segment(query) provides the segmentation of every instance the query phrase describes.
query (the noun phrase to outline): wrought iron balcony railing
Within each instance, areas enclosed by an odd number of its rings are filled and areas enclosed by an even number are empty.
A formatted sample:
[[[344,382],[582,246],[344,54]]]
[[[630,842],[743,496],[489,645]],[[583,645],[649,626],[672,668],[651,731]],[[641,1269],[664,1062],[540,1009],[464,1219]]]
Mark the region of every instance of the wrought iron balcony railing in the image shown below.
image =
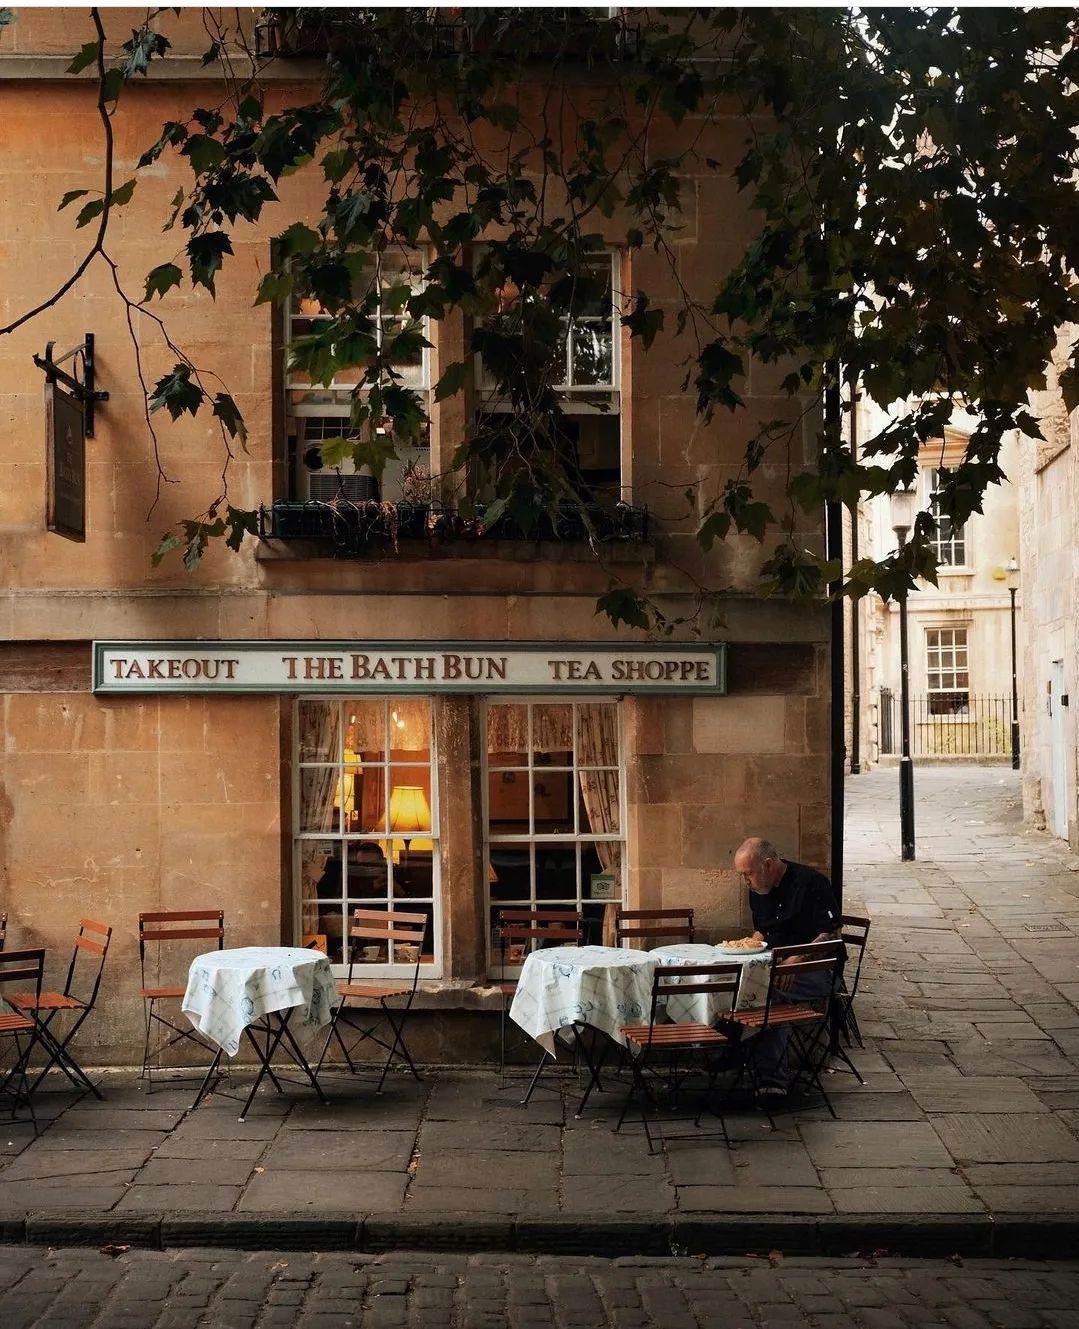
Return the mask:
[[[312,541],[329,545],[338,557],[355,557],[397,549],[400,541],[421,542],[437,545],[458,541],[471,542],[505,540],[536,542],[584,543],[592,539],[605,544],[647,541],[649,533],[648,509],[621,503],[611,507],[562,505],[552,513],[545,513],[527,530],[503,512],[489,523],[485,520],[486,506],[478,503],[467,516],[454,507],[432,504],[389,503],[376,500],[353,502],[340,497],[328,502],[280,500],[260,508],[259,532],[261,539],[287,541]]]

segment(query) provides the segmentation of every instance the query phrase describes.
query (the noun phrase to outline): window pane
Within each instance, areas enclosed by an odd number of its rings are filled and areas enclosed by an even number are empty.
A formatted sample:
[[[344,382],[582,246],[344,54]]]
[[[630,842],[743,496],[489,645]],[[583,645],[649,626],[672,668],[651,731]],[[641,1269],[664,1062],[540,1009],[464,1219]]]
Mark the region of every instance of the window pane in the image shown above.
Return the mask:
[[[525,773],[511,770],[491,771],[488,777],[488,818],[493,833],[500,834],[529,834],[528,779]]]
[[[487,749],[489,766],[527,766],[529,745],[528,730],[528,706],[512,704],[498,704],[487,707]]]
[[[535,846],[535,870],[536,898],[538,902],[564,901],[574,904],[578,898],[577,879],[577,846],[572,843],[547,843],[538,841]]]
[[[390,743],[393,761],[410,760],[420,757],[425,761],[429,759],[431,711],[427,700],[404,700],[391,703],[389,710]]]
[[[340,809],[335,805],[340,771],[338,766],[302,767],[300,771],[300,793],[299,830],[303,833],[326,833],[341,830]]]
[[[533,707],[532,728],[532,747],[535,765],[571,766],[573,761],[573,705],[541,704]]]
[[[347,891],[350,899],[356,901],[361,900],[386,899],[389,879],[388,867],[381,845],[375,841],[350,841],[347,851]]]
[[[574,833],[573,791],[575,782],[572,771],[539,770],[533,774],[533,799],[535,826],[537,831],[545,833],[561,832],[570,834]]]
[[[350,700],[347,705],[346,747],[357,753],[363,763],[380,762],[385,760],[385,703],[381,701],[364,701]]]
[[[579,772],[579,833],[586,834],[590,832],[598,834],[620,833],[619,779],[617,771],[588,770]]]
[[[572,385],[579,386],[611,383],[613,362],[610,319],[605,324],[597,322],[580,323],[574,326],[572,338]]]
[[[299,753],[300,761],[334,761],[337,757],[340,709],[337,701],[313,700],[301,700],[298,709]]]
[[[428,766],[420,767],[391,767],[391,786],[389,806],[388,829],[395,836],[409,840],[423,833],[429,840],[432,827],[432,815],[430,803],[430,770]]]

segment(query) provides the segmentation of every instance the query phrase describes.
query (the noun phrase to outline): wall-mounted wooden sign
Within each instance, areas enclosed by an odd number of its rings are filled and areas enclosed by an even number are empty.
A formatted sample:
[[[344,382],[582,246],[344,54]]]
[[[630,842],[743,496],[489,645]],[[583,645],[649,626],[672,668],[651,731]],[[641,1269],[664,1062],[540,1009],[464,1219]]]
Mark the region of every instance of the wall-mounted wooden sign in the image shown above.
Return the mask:
[[[47,529],[75,541],[84,542],[86,537],[86,480],[84,418],[84,405],[52,382],[45,382],[47,448],[47,494],[46,511]]]

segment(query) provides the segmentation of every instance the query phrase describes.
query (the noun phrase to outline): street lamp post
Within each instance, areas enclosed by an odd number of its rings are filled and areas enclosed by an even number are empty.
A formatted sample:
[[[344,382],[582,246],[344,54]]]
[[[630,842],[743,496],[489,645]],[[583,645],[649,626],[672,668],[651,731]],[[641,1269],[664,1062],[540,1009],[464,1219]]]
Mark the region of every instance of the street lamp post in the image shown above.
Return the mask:
[[[901,854],[902,861],[915,860],[915,838],[913,768],[910,750],[910,715],[907,604],[908,592],[905,588],[899,596],[901,694],[900,698],[901,720],[901,754],[899,762]],[[904,547],[914,519],[917,499],[915,488],[896,490],[892,496],[892,514],[893,528],[900,550]]]
[[[1020,766],[1020,737],[1018,707],[1016,634],[1016,596],[1019,583],[1019,564],[1013,556],[1005,566],[1010,603],[1011,675],[1012,697],[1011,724],[1011,746],[1012,768],[1018,770]]]

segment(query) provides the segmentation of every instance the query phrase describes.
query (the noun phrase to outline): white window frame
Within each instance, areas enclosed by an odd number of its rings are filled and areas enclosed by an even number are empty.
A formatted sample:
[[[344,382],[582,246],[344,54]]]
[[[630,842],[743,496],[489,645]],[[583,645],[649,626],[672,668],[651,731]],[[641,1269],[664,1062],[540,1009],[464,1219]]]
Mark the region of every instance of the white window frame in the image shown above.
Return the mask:
[[[555,908],[566,905],[582,911],[585,904],[623,903],[625,896],[628,870],[626,821],[627,811],[627,776],[622,705],[617,697],[590,696],[578,699],[534,694],[484,699],[481,752],[484,907],[488,975],[502,975],[499,951],[493,940],[497,908]],[[536,832],[535,824],[534,776],[539,772],[570,772],[572,782],[575,826],[579,799],[579,770],[617,770],[619,786],[619,834],[607,836],[580,832]],[[622,878],[620,895],[610,902],[591,901],[585,893],[580,852],[575,850],[576,898],[537,899],[535,844],[592,845],[598,840],[619,844]],[[532,748],[533,708],[552,705],[573,705],[573,749],[570,768],[535,763]],[[610,705],[614,708],[618,752],[615,766],[593,767],[579,765],[577,749],[577,715],[579,708],[596,704]],[[528,706],[528,765],[512,767],[490,763],[488,716],[491,707],[501,705]],[[490,825],[490,776],[508,772],[528,782],[530,831],[523,834],[500,833],[492,836]],[[529,899],[493,900],[491,896],[491,847],[505,845],[529,847]]]
[[[598,266],[602,258],[610,263],[610,280],[611,376],[610,381],[576,385],[572,380],[573,350],[573,322],[567,318],[566,357],[567,380],[550,385],[564,397],[564,409],[569,413],[621,413],[621,405],[620,266],[621,253],[613,248],[595,255],[593,262]],[[496,396],[496,384],[486,371],[481,355],[476,355],[476,380],[478,393],[487,395],[477,405],[480,410],[487,413],[505,412],[513,408]],[[605,411],[599,403],[587,401],[588,397],[606,397],[609,409]],[[598,321],[599,316],[585,316],[584,322]]]
[[[352,393],[357,384],[336,379],[328,386],[314,385],[293,376],[288,363],[294,321],[313,322],[328,321],[333,317],[328,313],[300,313],[297,307],[299,296],[294,291],[283,304],[284,330],[284,364],[283,383],[286,432],[297,435],[298,441],[291,492],[301,501],[307,497],[306,477],[322,472],[307,472],[302,455],[317,439],[299,438],[303,419],[328,419],[341,421],[338,434],[346,432],[351,414]],[[432,405],[431,393],[432,347],[424,346],[419,366],[395,367],[401,385],[423,398],[425,412],[430,420]],[[416,293],[424,289],[430,254],[426,248],[390,251],[390,258],[401,256],[407,259],[412,271],[399,271],[397,275],[408,275]],[[430,445],[401,443],[396,447],[401,461],[386,469],[402,471],[410,463],[431,465]],[[357,474],[350,460],[330,470],[337,478]],[[432,342],[432,321],[426,314],[420,322],[425,341]],[[382,317],[376,317],[376,339],[381,345],[383,334]],[[298,393],[320,396],[327,400],[293,400]]]
[[[934,467],[926,470],[926,507],[939,524],[930,541],[941,573],[966,571],[970,566],[970,522],[965,522],[957,527],[953,526],[949,518],[940,513],[937,495],[939,486],[940,468]],[[957,557],[957,548],[961,550],[963,557]]]
[[[926,663],[927,699],[939,696],[966,696],[969,705],[970,689],[969,646],[969,629],[965,626],[925,626],[925,659]],[[934,674],[940,680],[937,686],[933,686],[930,681]],[[966,678],[966,684],[960,684],[958,680],[960,674]],[[962,651],[962,664],[958,653]]]
[[[332,966],[336,977],[347,977],[350,918],[355,908],[387,906],[408,912],[412,905],[431,905],[433,960],[419,966],[420,979],[442,978],[444,964],[440,850],[438,773],[433,698],[413,696],[363,697],[364,704],[383,703],[383,753],[384,807],[389,807],[392,770],[428,766],[429,774],[431,829],[416,836],[431,840],[431,896],[393,896],[392,865],[387,858],[386,893],[384,899],[350,896],[347,892],[347,877],[343,874],[339,900],[317,896],[318,903],[340,903],[342,911],[342,962]],[[348,707],[360,699],[337,696],[308,696],[293,699],[292,790],[292,852],[294,892],[293,932],[298,946],[303,938],[302,847],[305,843],[339,845],[344,863],[349,844],[374,843],[383,849],[389,836],[387,831],[349,832],[340,824],[330,832],[301,831],[300,824],[302,805],[302,770],[316,767],[337,766],[337,779],[342,780],[346,769],[344,759]],[[299,706],[310,701],[339,706],[338,752],[336,762],[301,761]],[[426,702],[430,741],[427,761],[390,761],[392,714],[395,704]],[[411,978],[413,967],[411,963],[362,964],[362,978]]]

